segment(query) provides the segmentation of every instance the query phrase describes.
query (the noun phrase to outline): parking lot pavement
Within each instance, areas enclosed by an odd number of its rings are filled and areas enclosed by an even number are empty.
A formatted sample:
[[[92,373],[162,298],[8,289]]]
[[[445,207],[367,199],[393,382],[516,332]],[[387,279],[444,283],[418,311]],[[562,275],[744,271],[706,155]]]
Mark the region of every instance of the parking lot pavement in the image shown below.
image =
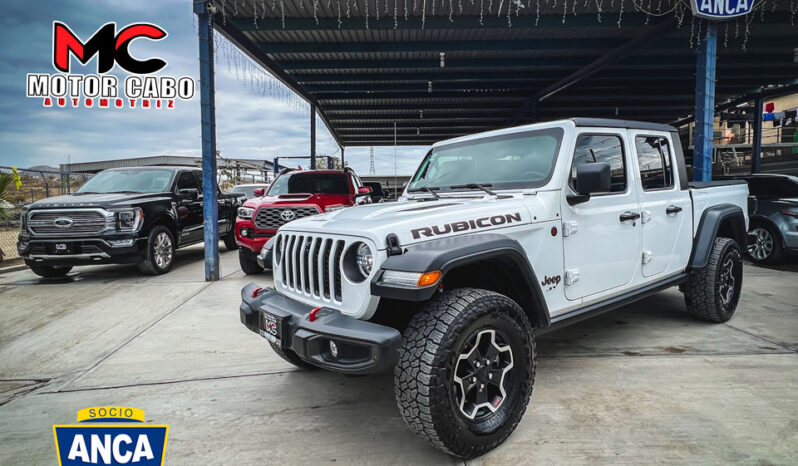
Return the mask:
[[[144,277],[132,266],[79,267],[65,280],[45,282],[26,270],[0,276],[0,464],[51,464],[55,459],[51,424],[73,422],[77,409],[102,405],[125,405],[144,409],[149,422],[170,424],[166,464],[237,464],[337,462],[345,464],[432,464],[461,463],[434,450],[407,430],[394,405],[391,375],[351,377],[326,372],[297,370],[274,355],[263,340],[240,325],[237,308],[240,288],[251,280],[270,286],[270,274],[248,277],[239,270],[235,252],[222,253],[222,281],[209,284],[203,281],[202,247],[179,250],[174,270],[164,277]],[[745,287],[737,314],[727,325],[705,324],[684,314],[682,297],[675,288],[630,306],[540,337],[538,371],[531,405],[514,435],[502,446],[476,461],[483,464],[708,463],[789,464],[798,456],[798,266],[776,270],[745,265]]]

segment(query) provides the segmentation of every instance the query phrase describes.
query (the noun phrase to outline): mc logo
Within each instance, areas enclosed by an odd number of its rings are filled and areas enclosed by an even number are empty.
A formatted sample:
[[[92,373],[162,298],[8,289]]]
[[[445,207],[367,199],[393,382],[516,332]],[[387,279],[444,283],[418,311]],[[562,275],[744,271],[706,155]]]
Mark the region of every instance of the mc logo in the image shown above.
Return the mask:
[[[112,406],[86,408],[77,412],[78,425],[53,425],[59,464],[63,466],[82,465],[119,465],[154,466],[163,464],[169,425],[144,425],[144,411],[136,408]]]
[[[69,73],[71,52],[84,66],[94,55],[98,55],[97,66],[98,73],[105,73],[111,70],[115,62],[129,73],[140,74],[146,74],[156,72],[168,64],[163,60],[158,58],[153,58],[146,60],[137,60],[131,56],[128,49],[131,42],[136,38],[143,37],[155,40],[160,40],[167,36],[166,31],[155,25],[144,23],[136,23],[128,25],[116,33],[116,24],[112,22],[106,24],[101,27],[84,43],[63,23],[55,20],[53,34],[53,65],[59,71]]]

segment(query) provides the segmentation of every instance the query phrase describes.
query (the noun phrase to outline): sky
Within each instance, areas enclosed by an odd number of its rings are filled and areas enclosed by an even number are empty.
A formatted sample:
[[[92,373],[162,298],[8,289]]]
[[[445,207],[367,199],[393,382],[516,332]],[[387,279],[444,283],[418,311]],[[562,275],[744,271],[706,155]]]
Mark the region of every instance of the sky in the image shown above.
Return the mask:
[[[198,43],[195,18],[190,0],[126,1],[94,0],[38,0],[30,2],[5,2],[0,21],[0,40],[4,45],[0,54],[0,164],[23,168],[38,165],[57,166],[68,161],[79,162],[157,155],[201,156]],[[104,23],[117,22],[117,30],[133,22],[151,22],[166,30],[169,36],[159,41],[135,39],[129,49],[134,57],[147,58],[156,56],[167,61],[168,66],[153,75],[188,76],[197,79],[197,93],[192,101],[177,101],[173,110],[73,108],[43,108],[41,99],[26,98],[26,73],[55,73],[52,63],[52,21],[63,21],[84,42]],[[272,160],[275,155],[309,155],[309,108],[280,93],[251,86],[243,56],[220,43],[216,63],[217,148],[224,157]],[[396,165],[398,174],[411,174],[427,149],[423,147],[398,147]],[[369,147],[349,147],[345,154],[347,163],[363,176],[369,172]],[[394,175],[394,147],[375,147],[376,174]],[[317,125],[317,154],[337,154],[338,147],[319,119]],[[72,58],[72,73],[96,73],[96,57],[84,66]],[[113,73],[123,79],[128,73],[115,67]],[[297,161],[307,169],[308,161]]]

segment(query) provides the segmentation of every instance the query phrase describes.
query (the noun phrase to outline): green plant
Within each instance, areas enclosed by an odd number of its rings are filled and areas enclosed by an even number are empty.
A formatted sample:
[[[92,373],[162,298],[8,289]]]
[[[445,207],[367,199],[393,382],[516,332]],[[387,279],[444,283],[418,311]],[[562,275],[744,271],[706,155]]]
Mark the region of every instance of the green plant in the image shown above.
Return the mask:
[[[2,172],[0,175],[0,220],[8,219],[13,215],[14,206],[10,198],[10,188],[13,184],[14,178],[11,173]]]

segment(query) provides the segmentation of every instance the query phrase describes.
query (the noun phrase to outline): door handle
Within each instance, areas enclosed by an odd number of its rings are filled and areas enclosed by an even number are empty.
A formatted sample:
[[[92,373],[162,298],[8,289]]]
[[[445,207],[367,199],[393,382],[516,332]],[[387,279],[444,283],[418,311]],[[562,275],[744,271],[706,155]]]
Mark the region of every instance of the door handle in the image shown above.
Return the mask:
[[[683,210],[681,206],[672,205],[666,208],[666,214],[671,215],[671,214],[675,214],[680,212]]]
[[[633,212],[629,211],[622,213],[619,218],[621,222],[630,221],[635,220],[641,217],[640,213]]]

